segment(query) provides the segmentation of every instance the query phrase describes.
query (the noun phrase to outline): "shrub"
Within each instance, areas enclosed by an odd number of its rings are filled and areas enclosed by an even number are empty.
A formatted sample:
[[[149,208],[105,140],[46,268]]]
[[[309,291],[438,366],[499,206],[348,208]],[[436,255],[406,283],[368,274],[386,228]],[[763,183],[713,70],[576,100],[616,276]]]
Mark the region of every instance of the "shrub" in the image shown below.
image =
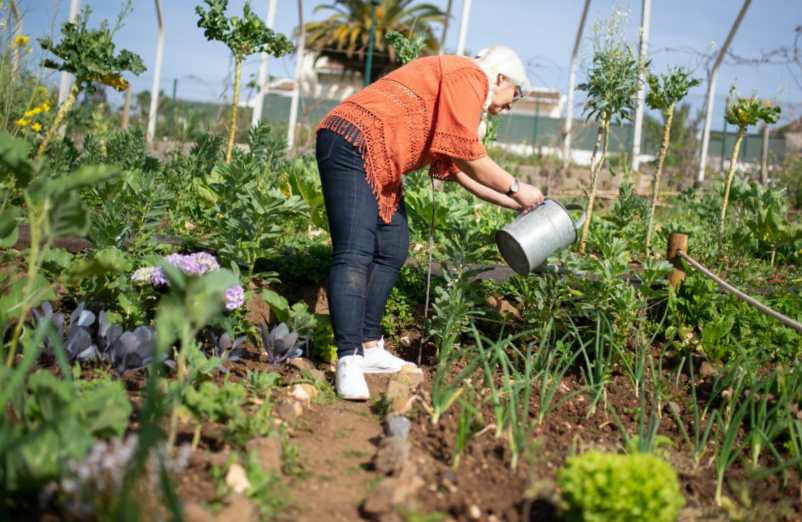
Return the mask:
[[[634,521],[671,522],[675,521],[684,502],[675,472],[669,464],[652,455],[646,454],[622,455],[591,451],[584,454],[569,458],[564,468],[558,472],[557,478],[562,490],[563,498],[568,505],[567,520],[589,522],[615,522]]]

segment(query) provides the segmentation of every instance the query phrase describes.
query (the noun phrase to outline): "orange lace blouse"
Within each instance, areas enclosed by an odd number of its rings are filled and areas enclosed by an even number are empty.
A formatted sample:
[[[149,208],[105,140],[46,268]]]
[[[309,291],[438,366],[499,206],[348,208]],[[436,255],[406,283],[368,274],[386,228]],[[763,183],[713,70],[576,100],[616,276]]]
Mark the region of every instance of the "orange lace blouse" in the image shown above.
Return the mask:
[[[430,164],[430,175],[443,179],[451,178],[458,170],[452,159],[474,160],[485,156],[486,152],[477,134],[484,102],[488,94],[488,81],[483,71],[470,59],[460,56],[438,56],[419,58],[385,76],[346,99],[327,114],[317,129],[329,129],[344,137],[361,152],[365,166],[367,180],[376,196],[379,208],[379,216],[388,224],[397,210],[402,188],[401,176]]]

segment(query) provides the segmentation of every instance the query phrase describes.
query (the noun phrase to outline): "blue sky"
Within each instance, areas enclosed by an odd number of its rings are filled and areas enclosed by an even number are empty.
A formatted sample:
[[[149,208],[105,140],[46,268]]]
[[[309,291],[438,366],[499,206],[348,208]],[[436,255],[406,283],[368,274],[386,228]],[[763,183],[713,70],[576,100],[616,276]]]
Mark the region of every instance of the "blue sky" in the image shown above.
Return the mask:
[[[567,90],[568,64],[583,0],[473,0],[466,47],[475,50],[497,43],[513,46],[530,66],[530,77],[534,85]],[[684,65],[695,69],[697,76],[706,78],[696,51],[708,51],[723,42],[742,0],[654,0],[653,5],[650,48],[654,68],[660,72],[670,65]],[[178,97],[199,100],[216,100],[225,92],[225,82],[230,66],[230,56],[223,44],[206,41],[196,25],[195,0],[162,0],[166,27],[166,43],[161,89],[170,94],[174,78],[178,78]],[[715,119],[720,122],[725,95],[734,80],[741,93],[755,93],[775,100],[783,106],[785,120],[802,116],[802,69],[780,65],[745,66],[724,63],[718,77]],[[802,25],[802,0],[760,0],[752,3],[731,48],[741,56],[759,56],[762,52],[792,44],[795,27]],[[155,61],[156,24],[154,2],[150,0],[133,0],[133,11],[118,34],[118,46],[138,52],[149,69]],[[24,14],[23,31],[34,37],[57,33],[60,25],[67,17],[70,0],[17,0]],[[610,15],[615,8],[630,12],[624,33],[636,47],[641,5],[639,0],[593,0],[583,43],[579,78],[581,82],[591,53],[590,26]],[[279,0],[275,29],[289,35],[297,25],[297,1]],[[93,7],[93,22],[116,16],[122,0],[83,0],[81,4]],[[446,49],[456,48],[462,0],[454,0],[454,18],[450,25]],[[271,61],[271,75],[292,76],[295,59],[291,56]],[[151,89],[152,73],[148,70],[132,82],[136,91]],[[304,7],[307,21],[324,17],[313,9],[327,1],[307,0]],[[689,101],[698,107],[704,101],[705,83],[689,93]],[[252,57],[244,67],[243,78],[256,75],[259,57]],[[252,7],[261,17],[266,13],[268,0],[251,0]],[[231,13],[241,12],[242,0],[230,0]],[[38,61],[38,46],[34,47],[30,61]],[[446,0],[430,0],[445,10]]]

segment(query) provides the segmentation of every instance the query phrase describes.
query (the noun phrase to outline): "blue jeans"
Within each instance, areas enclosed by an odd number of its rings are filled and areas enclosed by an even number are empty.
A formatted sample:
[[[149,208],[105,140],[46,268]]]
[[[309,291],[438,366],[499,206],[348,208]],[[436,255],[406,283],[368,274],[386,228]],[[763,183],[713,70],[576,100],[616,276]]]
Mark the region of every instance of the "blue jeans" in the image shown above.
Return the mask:
[[[316,143],[316,157],[320,175],[332,241],[333,251],[328,283],[328,298],[331,319],[339,356],[362,354],[362,342],[376,340],[381,337],[380,323],[384,313],[386,302],[407,256],[409,241],[406,211],[402,197],[397,211],[388,225],[379,218],[377,200],[366,179],[365,169],[361,153],[341,136],[327,129],[318,131]]]

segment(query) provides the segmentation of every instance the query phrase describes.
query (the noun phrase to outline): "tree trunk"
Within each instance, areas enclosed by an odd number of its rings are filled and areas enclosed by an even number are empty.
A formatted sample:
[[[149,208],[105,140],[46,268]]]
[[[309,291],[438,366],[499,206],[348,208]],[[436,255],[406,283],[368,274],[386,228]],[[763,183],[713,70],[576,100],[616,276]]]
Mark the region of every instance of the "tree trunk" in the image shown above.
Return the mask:
[[[731,185],[734,178],[737,164],[737,160],[739,153],[741,144],[745,135],[746,127],[739,127],[730,160],[730,164],[726,181],[724,196],[720,215],[719,232],[720,238],[723,238],[725,227],[725,221],[728,204]]]
[[[42,158],[50,142],[62,125],[63,121],[75,102],[79,91],[77,78],[71,88],[67,97],[59,108],[54,119],[37,150],[36,159]]]
[[[230,162],[234,145],[237,123],[238,106],[240,95],[241,69],[242,64],[241,60],[235,58],[234,86],[233,87],[232,103],[230,123],[226,153],[226,163]]]
[[[651,207],[647,227],[647,232],[645,248],[647,257],[649,255],[654,225],[654,218],[659,195],[661,175],[666,155],[669,147],[671,126],[673,118],[674,108],[674,103],[667,110],[665,116],[665,121],[661,146],[658,156],[658,160],[657,167],[653,183],[653,189]]]
[[[591,181],[590,192],[587,204],[586,213],[586,219],[582,229],[581,237],[579,247],[579,253],[584,255],[589,234],[589,230],[592,218],[593,210],[597,189],[598,175],[603,165],[607,155],[608,145],[609,121],[603,120],[599,129],[591,161]],[[595,162],[598,151],[600,142],[603,143],[601,157]]]

